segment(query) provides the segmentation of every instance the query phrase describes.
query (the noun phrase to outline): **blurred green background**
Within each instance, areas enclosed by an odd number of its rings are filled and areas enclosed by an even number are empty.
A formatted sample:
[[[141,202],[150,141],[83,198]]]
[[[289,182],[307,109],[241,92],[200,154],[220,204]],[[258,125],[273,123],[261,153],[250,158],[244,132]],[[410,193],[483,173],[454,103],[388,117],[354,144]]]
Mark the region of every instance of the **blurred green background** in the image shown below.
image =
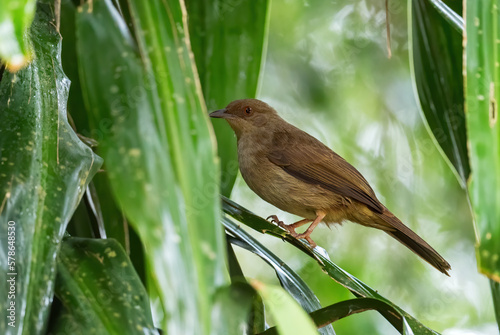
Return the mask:
[[[2,202],[0,213],[3,221],[23,222],[19,234],[19,328],[7,327],[4,308],[0,322],[0,333],[29,334],[70,333],[131,334],[129,323],[145,321],[136,333],[155,333],[158,326],[170,334],[230,334],[247,326],[251,334],[264,331],[264,320],[285,334],[315,333],[305,311],[313,311],[314,322],[324,325],[315,293],[333,317],[347,304],[351,313],[359,301],[341,283],[387,317],[371,311],[344,318],[333,325],[337,334],[397,334],[403,316],[415,334],[435,334],[427,326],[445,334],[498,334],[488,279],[479,274],[474,253],[480,254],[480,272],[498,279],[500,185],[494,172],[500,167],[496,100],[500,101],[497,57],[500,49],[490,48],[500,34],[496,25],[500,0],[464,3],[467,7],[467,61],[462,71],[462,17],[449,11],[445,19],[431,6],[444,6],[440,0],[409,0],[417,14],[410,15],[405,1],[344,0],[307,2],[303,0],[155,0],[63,0],[59,25],[57,1],[7,1],[4,22],[20,24],[21,30],[0,36],[0,57],[7,57],[7,70],[0,69],[0,133]],[[272,224],[245,211],[239,204],[264,217],[275,213],[288,224],[298,219],[260,200],[239,177],[230,200],[223,198],[221,214],[219,191],[228,196],[237,172],[234,134],[223,120],[213,122],[221,165],[216,158],[214,138],[207,113],[235,99],[253,97],[259,81],[258,97],[274,106],[285,119],[312,134],[348,160],[363,173],[387,207],[440,252],[452,264],[451,278],[444,276],[382,232],[349,223],[342,226],[316,228],[312,238],[330,254],[331,260],[360,280],[352,277]],[[465,177],[471,165],[473,182],[469,187],[481,243],[475,251],[476,238],[466,194],[428,132],[429,128]],[[262,255],[264,247],[247,236],[239,224],[282,259],[266,252],[263,258],[277,269],[285,289],[302,304],[304,311],[278,286],[277,274],[253,254],[237,249],[238,259],[227,253],[221,220],[229,233],[228,241]],[[32,57],[22,50],[29,32],[33,42],[33,63],[19,71],[12,59]],[[59,152],[77,154],[86,165],[61,165]],[[0,281],[6,286],[7,253],[0,253]],[[387,48],[386,4],[390,15],[392,59]],[[415,80],[430,127],[424,124],[413,84]],[[77,138],[92,144],[105,163],[95,178],[88,184],[103,161]],[[491,282],[499,319],[500,284]],[[140,295],[121,299],[124,286]],[[465,154],[465,121],[468,129],[469,162]],[[459,13],[462,0],[445,0]],[[60,141],[60,125],[71,141]],[[250,284],[242,282],[239,261]],[[98,251],[116,262],[103,263]],[[0,290],[0,301],[9,301],[5,290]],[[0,226],[0,237],[7,237],[6,226]],[[311,286],[313,293],[287,265]],[[31,198],[35,188],[42,200]],[[412,74],[412,52],[417,72]],[[29,23],[37,3],[34,24]],[[414,27],[413,42],[409,36],[410,26]],[[383,298],[360,281],[378,290]],[[61,242],[66,231],[73,235]],[[102,287],[102,275],[110,277]]]
[[[474,247],[475,239],[470,211],[465,192],[435,146],[422,121],[411,78],[408,49],[407,4],[401,1],[389,1],[391,29],[392,59],[387,58],[385,1],[341,0],[332,1],[272,0],[268,48],[258,97],[275,107],[283,118],[319,139],[355,166],[368,180],[383,203],[446,258],[452,266],[451,278],[444,276],[422,261],[403,246],[382,232],[350,223],[330,228],[320,225],[312,235],[316,242],[327,250],[334,262],[366,283],[410,313],[427,326],[445,334],[497,334],[488,279],[477,273]],[[339,285],[332,285],[331,279],[318,268],[315,262],[293,247],[274,238],[257,234],[257,238],[290,265],[309,284],[324,306],[351,298],[351,294]],[[340,334],[370,334],[375,328],[379,334],[398,334],[377,312],[366,312],[335,322],[335,330]],[[258,198],[239,176],[231,198],[264,217],[275,213],[288,224],[299,219],[280,210]],[[267,267],[255,268],[256,256],[237,248],[244,269],[248,275],[266,282],[277,282],[274,272]]]

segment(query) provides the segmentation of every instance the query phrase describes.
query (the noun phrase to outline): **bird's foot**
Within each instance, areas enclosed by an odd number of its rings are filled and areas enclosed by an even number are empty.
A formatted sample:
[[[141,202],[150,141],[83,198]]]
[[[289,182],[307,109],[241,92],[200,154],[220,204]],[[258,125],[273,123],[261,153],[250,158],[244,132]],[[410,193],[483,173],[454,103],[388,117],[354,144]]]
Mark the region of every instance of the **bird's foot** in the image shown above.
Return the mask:
[[[271,223],[275,223],[280,227],[288,231],[291,235],[297,239],[306,239],[306,240],[309,244],[311,248],[315,248],[317,245],[312,239],[310,236],[311,231],[306,231],[305,233],[299,234],[295,232],[295,227],[293,227],[297,224],[288,225],[284,224],[284,222],[279,220],[277,216],[276,215],[272,215],[268,217],[267,218],[266,220],[272,219],[270,221]],[[296,223],[302,223],[308,220],[302,220]]]
[[[266,220],[272,219],[269,221],[272,223],[276,223],[281,222],[283,221],[280,221],[278,217],[275,215],[271,215],[267,217]]]
[[[272,219],[270,221],[271,223],[275,223],[280,227],[286,230],[294,237],[298,236],[298,235],[295,231],[295,229],[287,225],[282,221],[280,221],[276,215],[272,215],[268,217],[267,218],[266,220]]]
[[[275,215],[271,215],[266,218],[266,220],[272,219],[269,221],[276,224],[280,227],[285,228],[286,226],[283,221],[280,221],[278,217]]]
[[[298,239],[307,239],[305,240],[309,243],[310,247],[314,249],[317,245],[312,239],[310,236],[310,233],[306,233],[308,232],[300,234],[295,234],[294,237]]]

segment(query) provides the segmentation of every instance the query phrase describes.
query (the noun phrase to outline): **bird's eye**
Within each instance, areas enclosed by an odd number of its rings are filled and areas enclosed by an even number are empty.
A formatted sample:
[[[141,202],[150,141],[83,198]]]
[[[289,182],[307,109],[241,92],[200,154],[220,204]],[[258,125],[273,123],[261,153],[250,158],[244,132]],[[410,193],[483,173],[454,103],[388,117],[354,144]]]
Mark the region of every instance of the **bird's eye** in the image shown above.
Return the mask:
[[[252,108],[250,107],[246,107],[245,112],[248,116],[249,115],[252,113]]]

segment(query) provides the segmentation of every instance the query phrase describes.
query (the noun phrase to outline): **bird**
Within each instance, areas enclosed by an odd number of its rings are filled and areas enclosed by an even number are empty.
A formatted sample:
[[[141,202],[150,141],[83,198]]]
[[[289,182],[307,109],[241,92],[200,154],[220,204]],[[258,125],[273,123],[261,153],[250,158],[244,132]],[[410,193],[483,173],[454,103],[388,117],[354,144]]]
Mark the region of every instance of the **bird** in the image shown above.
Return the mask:
[[[426,242],[402,222],[378,200],[371,186],[357,169],[316,138],[289,123],[280,117],[274,108],[259,99],[241,99],[230,102],[225,108],[210,113],[209,117],[226,119],[236,136],[239,167],[242,176],[250,189],[267,202],[282,210],[304,218],[286,226],[275,214],[268,217],[271,221],[287,231],[295,238],[306,240],[313,249],[316,245],[310,235],[318,224],[322,222],[328,225],[341,224],[345,221],[350,221],[369,227],[380,229],[403,244],[438,270],[449,276],[450,264]],[[296,233],[296,229],[311,222],[310,226],[302,233]]]

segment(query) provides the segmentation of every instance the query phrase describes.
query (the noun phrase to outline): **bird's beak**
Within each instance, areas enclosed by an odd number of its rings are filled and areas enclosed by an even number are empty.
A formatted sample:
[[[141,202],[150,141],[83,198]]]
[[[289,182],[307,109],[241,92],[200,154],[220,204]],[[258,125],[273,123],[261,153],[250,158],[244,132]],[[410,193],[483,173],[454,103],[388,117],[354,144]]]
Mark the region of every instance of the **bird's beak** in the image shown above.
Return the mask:
[[[225,113],[226,111],[226,109],[219,109],[221,110],[217,110],[209,114],[210,117],[215,118],[227,118],[229,114]]]

